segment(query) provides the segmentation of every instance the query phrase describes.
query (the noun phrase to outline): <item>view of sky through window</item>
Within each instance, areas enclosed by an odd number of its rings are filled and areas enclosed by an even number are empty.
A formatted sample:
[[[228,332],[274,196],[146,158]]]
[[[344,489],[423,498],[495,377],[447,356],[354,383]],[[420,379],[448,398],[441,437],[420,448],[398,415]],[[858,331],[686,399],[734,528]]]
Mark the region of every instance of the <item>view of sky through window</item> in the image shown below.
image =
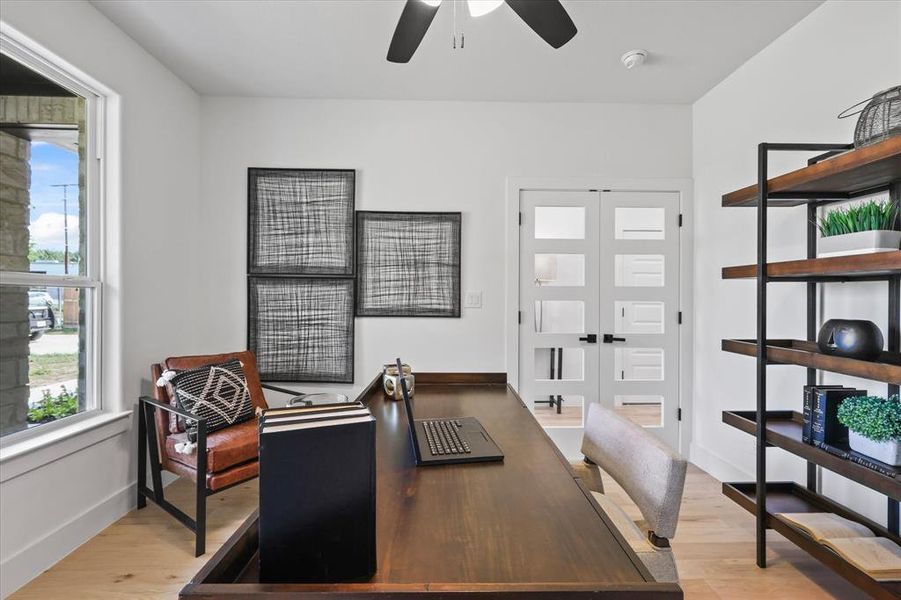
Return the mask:
[[[78,262],[79,244],[79,221],[78,188],[76,184],[66,188],[54,186],[78,183],[78,156],[76,152],[48,142],[34,141],[31,146],[30,227],[32,271],[43,271],[49,274],[60,274],[64,272],[63,255],[66,245],[66,233],[64,224],[68,223],[68,241],[70,273]]]

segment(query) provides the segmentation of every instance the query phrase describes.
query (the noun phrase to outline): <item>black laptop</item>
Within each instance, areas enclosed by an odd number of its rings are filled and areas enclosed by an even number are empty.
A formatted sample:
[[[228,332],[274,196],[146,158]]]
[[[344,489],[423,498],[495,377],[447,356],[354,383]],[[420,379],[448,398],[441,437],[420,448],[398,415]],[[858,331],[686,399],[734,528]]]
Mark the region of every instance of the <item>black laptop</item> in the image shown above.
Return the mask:
[[[411,402],[403,373],[402,364],[398,357],[397,362],[398,373],[408,421],[412,448],[417,465],[432,465],[496,461],[503,461],[504,454],[488,434],[477,419],[472,417],[424,419],[414,420]]]

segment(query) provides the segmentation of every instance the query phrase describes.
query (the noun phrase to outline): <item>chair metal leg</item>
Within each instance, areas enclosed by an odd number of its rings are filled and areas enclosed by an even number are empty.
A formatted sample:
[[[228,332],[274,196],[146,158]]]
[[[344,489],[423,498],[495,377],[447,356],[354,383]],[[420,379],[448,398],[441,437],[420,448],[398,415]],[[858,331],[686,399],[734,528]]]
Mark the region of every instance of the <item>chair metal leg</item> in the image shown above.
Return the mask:
[[[159,452],[156,428],[152,425],[154,416],[154,407],[145,403],[145,426],[147,434],[147,443],[150,461],[154,500],[157,504],[161,504],[165,502],[162,482],[161,463]],[[143,481],[139,483],[143,486]]]
[[[206,439],[205,423],[202,422],[198,424],[197,435],[197,472],[196,495],[196,512],[195,519],[196,527],[195,532],[196,536],[195,543],[195,556],[202,556],[205,552],[206,514],[207,484],[206,486],[207,462]]]
[[[137,498],[137,509],[141,509],[146,507],[146,498],[143,492],[143,488],[146,484],[147,439],[147,430],[146,417],[143,404],[139,399],[138,406],[138,457],[137,480],[136,490]]]

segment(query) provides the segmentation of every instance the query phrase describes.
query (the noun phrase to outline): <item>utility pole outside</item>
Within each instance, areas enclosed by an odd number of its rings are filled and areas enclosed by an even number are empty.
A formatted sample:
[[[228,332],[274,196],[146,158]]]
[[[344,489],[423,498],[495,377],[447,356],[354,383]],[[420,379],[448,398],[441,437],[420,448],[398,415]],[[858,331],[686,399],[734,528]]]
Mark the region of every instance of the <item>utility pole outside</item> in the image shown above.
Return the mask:
[[[67,192],[69,187],[78,187],[78,184],[55,184],[50,187],[63,188],[63,194],[64,230],[64,274],[69,275],[69,255],[68,232],[67,198]]]

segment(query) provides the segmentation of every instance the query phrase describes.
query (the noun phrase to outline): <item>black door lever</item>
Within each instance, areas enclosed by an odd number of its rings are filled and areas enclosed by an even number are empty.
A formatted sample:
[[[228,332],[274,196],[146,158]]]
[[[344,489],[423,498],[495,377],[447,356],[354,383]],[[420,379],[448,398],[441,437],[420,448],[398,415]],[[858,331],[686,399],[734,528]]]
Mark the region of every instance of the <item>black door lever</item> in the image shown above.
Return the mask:
[[[588,343],[593,344],[597,343],[597,334],[586,334],[586,336],[582,337],[579,338],[580,341],[583,341]]]
[[[603,336],[603,343],[608,344],[615,342],[625,342],[627,339],[620,337],[616,337],[612,334],[608,334],[604,333]]]

